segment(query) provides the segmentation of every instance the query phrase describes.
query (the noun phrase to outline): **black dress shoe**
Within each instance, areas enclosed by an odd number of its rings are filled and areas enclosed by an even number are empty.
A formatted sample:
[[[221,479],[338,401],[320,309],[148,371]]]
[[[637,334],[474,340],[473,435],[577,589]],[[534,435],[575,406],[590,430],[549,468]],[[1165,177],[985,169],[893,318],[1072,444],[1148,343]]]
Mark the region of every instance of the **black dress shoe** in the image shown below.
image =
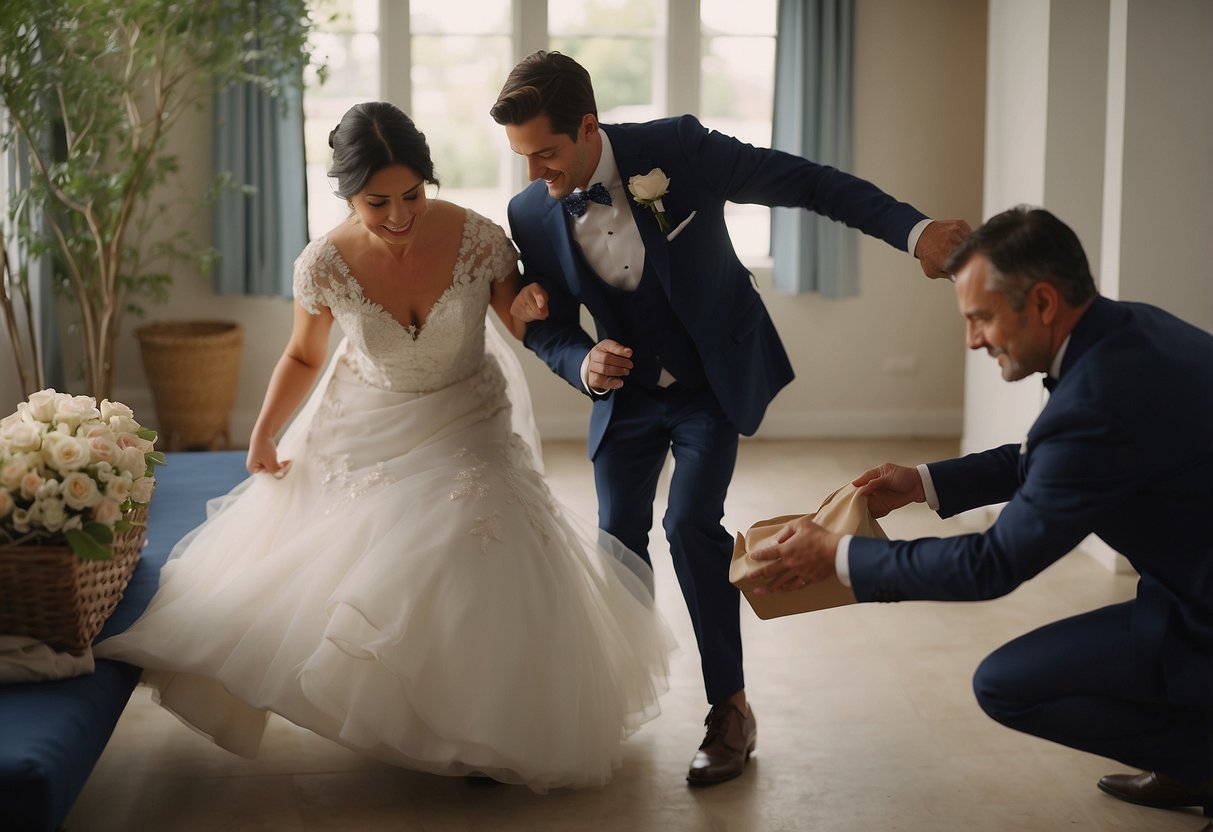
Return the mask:
[[[1135,804],[1157,808],[1175,808],[1199,806],[1206,817],[1213,817],[1213,780],[1197,785],[1189,785],[1155,772],[1142,772],[1136,775],[1124,774],[1115,774],[1102,777],[1097,784],[1101,790],[1121,800]]]
[[[712,706],[705,721],[706,735],[690,766],[687,776],[688,783],[695,785],[710,785],[733,779],[742,773],[749,758],[756,746],[756,720],[748,704],[742,709],[734,704],[726,702]]]

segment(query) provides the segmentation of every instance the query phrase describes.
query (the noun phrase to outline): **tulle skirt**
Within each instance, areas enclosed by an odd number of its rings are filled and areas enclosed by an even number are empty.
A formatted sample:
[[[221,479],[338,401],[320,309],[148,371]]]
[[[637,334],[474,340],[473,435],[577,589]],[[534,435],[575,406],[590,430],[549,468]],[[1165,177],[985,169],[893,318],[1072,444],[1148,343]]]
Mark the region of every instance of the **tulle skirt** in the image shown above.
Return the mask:
[[[410,393],[379,390],[358,379],[339,354],[281,447],[293,463],[285,478],[257,474],[208,506],[208,520],[175,547],[149,609],[129,630],[96,646],[96,655],[140,665],[163,705],[228,750],[255,755],[269,711],[353,749],[408,768],[449,775],[477,772],[537,790],[602,785],[620,763],[622,739],[657,713],[658,695],[665,690],[672,636],[654,608],[651,569],[616,540],[569,516],[549,491],[525,442],[513,431],[502,373],[491,356],[475,376],[433,393]]]

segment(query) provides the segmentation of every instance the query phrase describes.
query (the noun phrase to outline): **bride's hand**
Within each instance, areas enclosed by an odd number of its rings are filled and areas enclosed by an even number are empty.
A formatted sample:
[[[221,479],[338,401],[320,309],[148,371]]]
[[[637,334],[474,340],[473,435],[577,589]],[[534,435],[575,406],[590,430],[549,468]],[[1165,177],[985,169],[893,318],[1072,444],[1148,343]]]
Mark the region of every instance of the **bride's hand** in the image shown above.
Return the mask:
[[[510,312],[513,317],[525,323],[538,320],[545,320],[548,316],[548,294],[538,283],[530,283],[521,288],[511,304]]]
[[[269,473],[278,478],[284,476],[290,466],[290,461],[279,461],[276,444],[272,437],[265,437],[253,436],[250,440],[249,452],[246,461],[246,467],[250,474],[263,473]]]

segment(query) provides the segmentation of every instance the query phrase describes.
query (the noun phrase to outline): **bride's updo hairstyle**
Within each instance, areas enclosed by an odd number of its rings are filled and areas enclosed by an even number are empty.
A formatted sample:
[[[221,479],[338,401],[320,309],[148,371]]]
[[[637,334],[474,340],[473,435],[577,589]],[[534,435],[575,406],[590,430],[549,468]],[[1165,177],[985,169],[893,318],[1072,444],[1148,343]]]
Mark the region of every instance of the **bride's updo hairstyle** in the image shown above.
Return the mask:
[[[339,125],[330,132],[329,145],[333,150],[333,163],[327,174],[337,180],[336,195],[347,199],[360,192],[378,171],[392,164],[403,164],[419,173],[427,183],[438,185],[429,149],[424,136],[404,112],[388,102],[364,102],[351,107],[343,116]]]

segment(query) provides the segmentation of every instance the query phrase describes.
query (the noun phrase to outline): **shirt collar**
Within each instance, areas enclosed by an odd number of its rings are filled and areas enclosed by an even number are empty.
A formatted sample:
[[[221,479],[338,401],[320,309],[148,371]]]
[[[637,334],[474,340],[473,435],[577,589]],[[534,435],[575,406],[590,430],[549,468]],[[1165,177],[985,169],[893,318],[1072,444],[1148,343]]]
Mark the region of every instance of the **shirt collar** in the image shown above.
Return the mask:
[[[1066,350],[1070,342],[1071,335],[1067,335],[1052,361],[1047,375],[1056,380],[1060,379],[1060,371]]]
[[[621,186],[621,179],[610,141],[605,131],[599,129],[599,134],[601,138],[601,152],[599,162],[590,181],[590,185],[600,182],[609,190],[614,190]],[[577,187],[577,191],[584,190]]]

